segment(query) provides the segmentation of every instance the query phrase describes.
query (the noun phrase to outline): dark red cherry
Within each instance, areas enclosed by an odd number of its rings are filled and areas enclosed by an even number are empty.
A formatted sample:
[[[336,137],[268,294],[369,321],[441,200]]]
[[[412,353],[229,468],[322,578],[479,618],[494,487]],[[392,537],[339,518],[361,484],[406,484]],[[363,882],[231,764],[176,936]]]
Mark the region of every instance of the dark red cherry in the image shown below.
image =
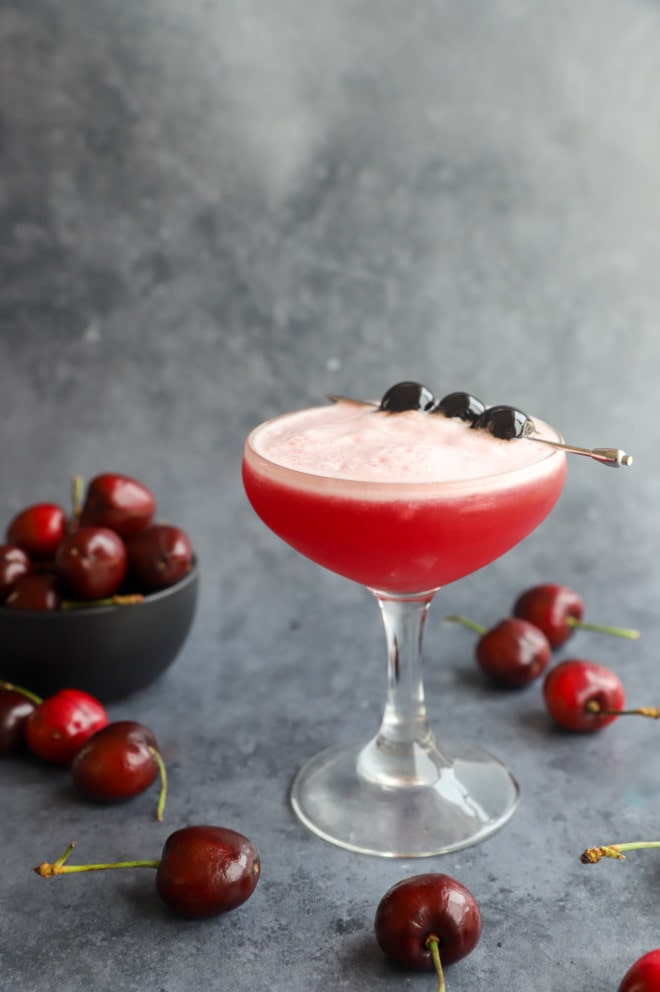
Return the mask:
[[[591,732],[599,730],[612,723],[623,710],[625,703],[625,694],[621,681],[615,673],[600,664],[584,659],[566,659],[550,669],[545,678],[543,686],[543,696],[547,710],[556,723],[569,730],[580,732]]]
[[[197,918],[209,917],[231,911],[246,901],[253,894],[261,871],[259,855],[251,842],[241,834],[230,829],[212,826],[198,826],[179,829],[166,839],[156,879],[157,892],[163,901],[180,915]]]
[[[141,530],[152,522],[156,509],[156,501],[152,491],[140,482],[128,476],[115,473],[104,473],[92,479],[89,483],[84,503],[79,517],[81,526],[97,526],[110,528],[123,537]]]
[[[34,561],[52,561],[58,547],[67,532],[67,516],[64,510],[58,505],[50,503],[38,503],[24,509],[14,516],[7,527],[6,536],[7,543],[20,546]]]
[[[525,619],[539,627],[545,634],[553,648],[561,647],[577,628],[632,639],[639,637],[638,631],[624,628],[592,624],[583,621],[584,606],[582,599],[576,591],[565,585],[547,583],[532,587],[521,594],[515,602],[513,609],[514,616]]]
[[[0,544],[0,604],[5,600],[17,580],[30,572],[32,565],[29,557],[25,551],[17,545],[5,544]]]
[[[476,900],[466,887],[449,875],[438,873],[427,873],[410,877],[397,883],[388,890],[378,905],[375,921],[375,935],[380,948],[392,961],[414,970],[437,970],[441,989],[445,987],[441,968],[467,956],[478,943],[481,932],[481,916]]]
[[[24,575],[15,582],[3,605],[7,608],[44,611],[59,610],[61,599],[61,590],[56,576],[50,572],[41,572],[35,571]]]
[[[583,601],[577,592],[565,585],[548,583],[535,586],[520,594],[513,605],[513,614],[534,624],[544,632],[553,648],[559,647],[571,636],[582,617],[584,610]]]
[[[48,762],[55,764],[70,765],[79,750],[88,738],[108,723],[108,715],[102,704],[94,697],[77,689],[63,689],[39,703],[27,719],[25,725],[25,736],[27,744],[32,752]]]
[[[64,539],[58,549],[55,560],[56,573],[67,596],[74,600],[91,600],[102,599],[113,595],[119,589],[125,576],[127,565],[127,552],[123,541],[117,533],[105,527],[81,527]]]
[[[70,855],[74,845],[70,844],[62,856],[52,863],[44,862],[34,869],[41,877],[45,877],[101,869],[149,867],[156,869],[156,887],[158,894],[168,907],[180,915],[192,918],[212,917],[234,910],[244,903],[253,893],[260,875],[260,859],[256,848],[245,836],[229,828],[201,825],[181,828],[167,838],[160,859],[88,865],[70,865],[65,863]]]
[[[486,410],[485,404],[468,392],[451,392],[441,399],[433,409],[432,413],[441,413],[449,418],[453,418],[472,423]]]
[[[618,992],[658,992],[660,988],[660,949],[654,949],[645,954],[633,963],[625,974],[618,988]]]
[[[396,384],[388,389],[383,396],[380,403],[380,410],[394,413],[412,410],[429,411],[435,406],[435,398],[428,388],[419,383],[411,381],[404,381]]]
[[[18,691],[9,689],[0,690],[0,755],[7,755],[15,752],[25,745],[25,724],[27,719],[35,709],[37,704]]]
[[[488,629],[461,615],[450,615],[445,617],[446,621],[459,623],[480,635],[475,648],[475,658],[481,669],[497,683],[508,688],[521,688],[538,678],[546,668],[550,660],[551,652],[550,644],[541,630],[526,621],[515,618],[507,618]]]
[[[181,580],[191,570],[194,556],[193,549],[188,535],[181,529],[172,525],[162,524],[149,527],[126,539],[129,572],[143,591],[154,591],[168,587]]]
[[[546,669],[551,657],[551,649],[547,639],[541,630],[526,621],[515,618],[508,618],[503,620],[480,637],[475,649],[476,660],[480,667],[487,675],[500,684],[513,688],[521,688],[538,678]]]
[[[129,799],[145,791],[164,770],[156,738],[150,729],[136,721],[122,720],[109,723],[86,740],[74,757],[71,768],[74,785],[83,797],[96,801],[111,803]],[[162,820],[162,807],[157,817]],[[163,791],[165,781],[163,773]]]
[[[523,412],[511,406],[503,405],[499,405],[486,408],[470,425],[475,429],[482,429],[486,430],[497,438],[508,440],[525,436],[533,432],[534,425],[530,418]]]

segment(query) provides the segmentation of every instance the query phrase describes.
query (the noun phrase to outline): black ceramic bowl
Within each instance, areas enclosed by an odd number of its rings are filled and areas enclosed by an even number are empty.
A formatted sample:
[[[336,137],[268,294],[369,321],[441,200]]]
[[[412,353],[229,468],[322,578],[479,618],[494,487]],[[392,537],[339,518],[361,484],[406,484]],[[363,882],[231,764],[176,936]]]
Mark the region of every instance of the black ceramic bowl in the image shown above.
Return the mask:
[[[197,564],[178,584],[146,596],[141,603],[119,606],[103,606],[48,612],[0,607],[0,679],[25,687],[44,697],[62,688],[79,688],[106,702],[121,698],[145,687],[163,673],[175,660],[189,632],[195,613],[199,581]]]

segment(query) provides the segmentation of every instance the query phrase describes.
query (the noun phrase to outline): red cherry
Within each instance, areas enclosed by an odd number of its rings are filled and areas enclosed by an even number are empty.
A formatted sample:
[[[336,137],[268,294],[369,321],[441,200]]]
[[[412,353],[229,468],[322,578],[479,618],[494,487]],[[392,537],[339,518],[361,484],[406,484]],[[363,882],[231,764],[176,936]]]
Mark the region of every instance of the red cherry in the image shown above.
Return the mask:
[[[28,507],[18,513],[10,522],[6,532],[7,543],[18,545],[34,560],[52,560],[60,543],[67,532],[67,517],[65,512],[60,506],[50,503],[39,503]]]
[[[657,992],[660,988],[660,949],[654,949],[645,954],[632,964],[624,976],[618,988],[618,992]]]
[[[542,584],[529,589],[518,597],[514,604],[513,611],[514,616],[529,621],[542,630],[553,648],[563,645],[577,628],[632,639],[639,637],[639,631],[623,628],[592,624],[582,621],[584,610],[583,601],[576,591],[566,586],[555,584]]]
[[[35,709],[37,704],[22,693],[16,690],[5,689],[0,691],[0,755],[6,755],[17,751],[25,742],[25,724],[27,719]]]
[[[621,680],[610,669],[591,661],[580,659],[566,659],[550,670],[545,678],[543,688],[544,701],[551,717],[562,727],[579,732],[592,732],[603,728],[614,721],[623,710],[625,695]]]
[[[211,826],[198,826],[179,829],[166,839],[156,879],[156,887],[159,895],[165,903],[181,915],[199,918],[221,914],[235,909],[250,897],[257,883],[260,870],[259,855],[250,841],[241,834],[229,829]]]
[[[191,570],[194,556],[190,540],[186,533],[179,528],[171,525],[162,524],[152,526],[133,535],[127,539],[127,547],[129,570],[141,588],[147,591],[154,591],[171,586],[182,579]]]
[[[550,660],[551,652],[550,644],[541,630],[529,622],[516,618],[505,618],[489,630],[460,615],[449,615],[444,620],[460,623],[481,635],[475,647],[475,658],[481,669],[497,683],[509,688],[522,688],[540,676],[546,668]]]
[[[3,605],[8,608],[17,609],[54,611],[59,609],[61,600],[61,592],[56,576],[49,572],[30,572],[17,580],[13,586]]]
[[[108,528],[100,527],[82,527],[66,537],[59,546],[55,560],[56,573],[64,589],[70,598],[76,600],[89,600],[102,599],[113,595],[120,587],[126,573],[127,557],[125,545],[119,535]]]
[[[243,835],[233,830],[221,827],[201,825],[185,827],[176,831],[167,838],[160,859],[88,865],[69,865],[65,863],[73,848],[72,843],[54,863],[45,862],[33,869],[42,877],[100,869],[149,867],[157,869],[156,888],[159,896],[174,912],[187,917],[202,918],[223,914],[239,907],[252,895],[258,881],[260,872],[260,857],[253,844]]]
[[[0,544],[0,604],[6,599],[14,584],[17,580],[30,572],[32,567],[30,559],[26,552],[17,545],[5,544]]]
[[[550,660],[551,654],[550,644],[542,631],[531,623],[517,618],[509,618],[502,621],[480,638],[475,649],[477,662],[485,673],[501,684],[514,688],[523,687],[538,678],[545,670]]]
[[[129,720],[123,720],[110,723],[89,737],[77,753],[71,767],[74,784],[80,793],[86,798],[101,802],[115,802],[129,799],[145,791],[161,772],[162,786],[157,818],[161,820],[165,798],[165,779],[164,768],[155,736],[145,725]]]
[[[114,473],[104,473],[91,480],[88,486],[85,500],[80,515],[80,525],[85,526],[100,526],[110,528],[123,537],[142,529],[150,524],[156,511],[156,501],[152,492],[140,482],[127,476]]]
[[[378,905],[375,921],[375,935],[380,948],[393,961],[413,970],[437,970],[439,980],[439,988],[443,989],[442,965],[448,965],[469,954],[479,941],[481,930],[481,915],[476,901],[467,888],[449,875],[437,873],[427,873],[403,879],[388,890]]]
[[[25,725],[25,733],[27,744],[31,751],[45,760],[55,764],[70,765],[76,754],[89,737],[108,723],[108,715],[102,704],[91,695],[76,689],[63,689],[42,701],[28,718]]]

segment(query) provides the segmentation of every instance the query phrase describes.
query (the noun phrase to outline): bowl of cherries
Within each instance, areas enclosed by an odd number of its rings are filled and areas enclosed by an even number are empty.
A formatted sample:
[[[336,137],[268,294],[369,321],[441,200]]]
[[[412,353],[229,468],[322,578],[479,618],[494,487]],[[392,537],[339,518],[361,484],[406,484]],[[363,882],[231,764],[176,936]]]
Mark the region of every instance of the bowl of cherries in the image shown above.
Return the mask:
[[[59,504],[43,502],[24,507],[9,520],[0,543],[0,679],[20,684],[43,696],[72,685],[105,701],[121,698],[150,684],[174,662],[190,630],[196,609],[199,578],[196,558],[189,536],[180,527],[157,521],[155,495],[146,485],[126,475],[105,472],[91,479],[86,487],[80,479],[74,479],[72,509],[68,512]]]

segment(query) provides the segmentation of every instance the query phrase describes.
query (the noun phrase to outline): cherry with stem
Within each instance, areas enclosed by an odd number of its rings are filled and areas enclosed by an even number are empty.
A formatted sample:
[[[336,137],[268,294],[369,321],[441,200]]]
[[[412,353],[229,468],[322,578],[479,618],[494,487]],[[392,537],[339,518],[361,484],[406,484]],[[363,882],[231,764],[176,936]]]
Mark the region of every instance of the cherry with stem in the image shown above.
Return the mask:
[[[43,878],[91,871],[138,868],[151,868],[156,870],[156,889],[159,896],[167,906],[180,915],[192,918],[205,918],[229,912],[241,905],[252,895],[260,875],[260,857],[252,842],[242,834],[228,828],[205,825],[183,827],[168,836],[164,844],[160,858],[72,865],[67,863],[76,843],[70,843],[62,855],[51,863],[43,862],[33,870]]]
[[[576,591],[567,586],[553,583],[545,583],[531,588],[522,593],[516,600],[513,607],[513,616],[532,622],[543,631],[553,648],[561,647],[577,629],[628,639],[639,639],[639,631],[622,627],[596,624],[583,620],[584,604],[582,599]]]
[[[480,635],[475,648],[475,658],[482,671],[499,684],[511,688],[522,688],[539,677],[546,669],[551,657],[551,647],[544,633],[530,622],[516,618],[506,618],[489,629],[461,615],[452,614],[445,616],[445,621],[458,623]]]
[[[444,967],[468,955],[479,941],[481,932],[481,914],[475,898],[464,885],[450,876],[442,873],[424,873],[401,880],[388,890],[378,904],[375,920],[375,935],[380,948],[389,959],[409,969],[422,971],[435,970],[438,980],[438,992],[445,992]]]
[[[74,758],[71,769],[74,784],[81,796],[93,801],[109,803],[125,801],[145,791],[159,775],[160,786],[156,817],[161,822],[163,818],[167,791],[167,778],[166,769],[156,738],[149,728],[137,722],[129,720],[113,721],[91,736],[83,745]]]
[[[109,721],[107,712],[99,700],[82,690],[65,688],[44,699],[28,689],[6,681],[0,681],[0,689],[19,692],[34,704],[34,710],[27,718],[24,725],[25,737],[29,749],[41,758],[53,764],[70,765],[78,751],[89,737],[107,725]]]
[[[551,669],[546,676],[543,685],[543,697],[548,712],[555,722],[566,729],[578,732],[594,732],[610,724],[620,716],[637,715],[655,719],[660,718],[660,708],[654,707],[625,708],[625,694],[621,681],[615,673],[606,667],[585,659],[572,658],[564,660]]]

